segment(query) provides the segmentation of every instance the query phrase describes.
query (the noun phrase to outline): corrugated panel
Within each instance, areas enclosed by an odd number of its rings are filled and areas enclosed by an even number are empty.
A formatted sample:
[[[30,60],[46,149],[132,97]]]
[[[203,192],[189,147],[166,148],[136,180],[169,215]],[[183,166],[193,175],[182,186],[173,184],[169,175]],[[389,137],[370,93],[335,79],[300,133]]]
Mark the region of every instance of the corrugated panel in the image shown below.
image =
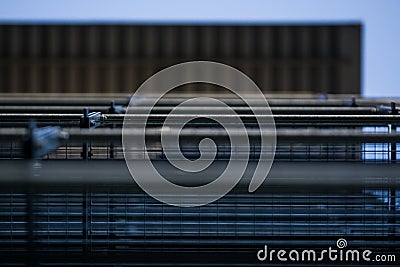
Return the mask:
[[[346,93],[360,94],[361,25],[321,26],[267,26],[221,25],[217,26],[203,25],[12,25],[0,25],[0,72],[0,92],[79,92],[104,93],[133,92],[146,78],[165,67],[189,60],[213,60],[229,64],[241,70],[254,79],[261,89],[266,92],[280,92],[284,91],[305,92]],[[200,90],[213,91],[216,88],[206,87]],[[190,90],[199,90],[195,85]]]

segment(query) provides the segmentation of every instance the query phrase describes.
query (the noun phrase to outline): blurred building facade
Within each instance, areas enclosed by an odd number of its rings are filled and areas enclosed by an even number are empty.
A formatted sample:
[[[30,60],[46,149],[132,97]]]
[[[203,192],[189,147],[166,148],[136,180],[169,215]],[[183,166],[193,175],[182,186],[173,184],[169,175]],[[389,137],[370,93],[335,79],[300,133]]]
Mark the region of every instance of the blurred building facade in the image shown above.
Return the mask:
[[[342,25],[155,25],[102,24],[96,25],[64,25],[2,24],[0,28],[0,92],[27,93],[131,93],[146,79],[161,69],[174,64],[192,60],[210,60],[228,64],[242,71],[252,78],[265,93],[310,92],[324,93],[359,94],[361,90],[361,38],[362,28],[360,24]],[[212,86],[201,89],[206,91],[215,90]],[[195,86],[187,90],[196,90]]]

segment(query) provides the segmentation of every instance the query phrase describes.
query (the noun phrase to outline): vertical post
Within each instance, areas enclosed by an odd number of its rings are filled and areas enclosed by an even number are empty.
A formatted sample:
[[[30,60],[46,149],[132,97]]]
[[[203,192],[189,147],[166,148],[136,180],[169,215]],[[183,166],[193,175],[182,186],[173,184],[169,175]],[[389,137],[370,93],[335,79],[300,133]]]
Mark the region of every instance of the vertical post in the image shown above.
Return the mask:
[[[35,227],[34,204],[34,190],[32,185],[27,182],[25,191],[26,197],[26,206],[25,210],[26,214],[26,221],[27,243],[27,250],[29,255],[26,259],[28,266],[36,266],[34,251],[35,253]],[[24,142],[24,157],[27,162],[26,164],[28,172],[27,177],[29,180],[33,171],[32,167],[37,157],[35,132],[36,126],[36,121],[30,120],[28,127],[28,133]]]
[[[397,147],[396,149],[397,144],[394,142],[395,143],[391,143],[391,161],[392,163],[396,163],[397,157],[397,152],[396,154]],[[396,108],[396,104],[395,102],[391,102],[391,114],[393,115],[397,115],[398,113],[397,109]],[[391,126],[391,133],[396,133],[397,126],[393,124]]]
[[[32,186],[28,184],[27,186],[26,197],[26,208],[27,228],[26,226],[27,234],[27,239],[28,247],[27,247],[29,255],[27,259],[29,267],[30,266],[36,266],[37,264],[35,260],[35,226],[34,205],[34,191]]]
[[[119,107],[118,109],[115,104],[115,100],[113,100],[110,102],[110,106],[108,112],[111,114],[116,114],[120,113]],[[115,157],[115,148],[114,143],[111,142],[109,146],[109,158],[112,159]],[[115,124],[111,124],[111,127],[112,129],[115,128]]]
[[[358,155],[360,154],[355,150],[361,151],[363,150],[359,147],[362,146],[362,145],[354,143],[353,145],[352,143],[351,154],[351,158],[353,161],[357,159],[358,157],[362,158],[362,155]],[[357,107],[358,105],[355,97],[352,97],[351,100],[351,107]],[[357,129],[354,127],[352,127],[352,129]],[[356,148],[357,146],[357,150]]]
[[[89,110],[86,106],[83,110],[83,118],[81,118],[80,124],[80,128],[88,128],[90,127],[89,116]],[[85,140],[82,145],[82,150],[81,155],[82,159],[86,160],[89,158],[90,154],[88,146],[88,144]]]
[[[391,185],[389,189],[389,205],[390,217],[389,222],[391,225],[390,230],[391,228],[391,233],[389,233],[393,236],[396,236],[396,188],[394,184],[395,182],[392,177],[391,181]],[[395,142],[391,143],[391,164],[396,164],[397,160],[397,144],[398,143]],[[397,115],[398,113],[395,102],[391,102],[391,114],[393,115]],[[391,133],[396,133],[397,127],[394,123],[391,126]]]
[[[82,243],[83,241],[82,248],[82,252],[87,255],[88,249],[88,239],[89,235],[88,230],[88,211],[90,203],[90,202],[87,185],[83,187],[82,196]],[[89,114],[89,110],[87,107],[83,109],[83,116],[81,119],[80,124],[80,128],[84,128],[86,129],[90,128]],[[89,149],[87,140],[86,142],[85,140],[82,145],[82,151],[81,153],[82,159],[87,160],[89,159],[90,155]]]
[[[82,250],[85,255],[88,251],[88,241],[89,237],[88,228],[89,230],[88,223],[89,223],[88,216],[88,210],[90,203],[90,201],[88,195],[88,190],[86,186],[84,186],[82,196],[82,242],[83,242],[82,246]]]

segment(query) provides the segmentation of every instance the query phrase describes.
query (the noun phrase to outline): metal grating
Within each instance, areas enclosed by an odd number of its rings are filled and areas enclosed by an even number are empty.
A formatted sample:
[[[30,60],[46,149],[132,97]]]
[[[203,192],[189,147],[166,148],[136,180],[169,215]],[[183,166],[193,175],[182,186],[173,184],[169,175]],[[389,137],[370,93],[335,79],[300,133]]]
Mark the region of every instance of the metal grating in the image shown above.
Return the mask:
[[[323,248],[334,245],[338,238],[345,237],[353,249],[370,249],[377,253],[393,254],[399,257],[400,210],[399,169],[399,134],[396,127],[399,116],[396,107],[386,108],[391,100],[350,99],[350,103],[356,102],[359,106],[351,106],[346,99],[333,99],[318,102],[306,98],[302,99],[273,99],[277,129],[277,144],[275,162],[266,183],[253,194],[247,192],[246,175],[234,190],[214,203],[194,208],[179,208],[160,203],[143,192],[131,179],[124,163],[120,137],[121,115],[107,113],[96,129],[77,129],[81,114],[68,111],[83,109],[80,104],[64,103],[65,112],[53,113],[42,113],[47,106],[31,104],[31,109],[42,108],[41,112],[26,115],[22,112],[0,113],[1,123],[11,126],[0,129],[0,184],[0,253],[3,266],[25,266],[84,265],[102,266],[167,265],[257,265],[256,252],[266,244],[275,248]],[[28,117],[36,118],[38,125],[62,125],[61,130],[69,133],[69,139],[62,141],[59,147],[43,155],[40,161],[22,160],[27,157],[25,147]],[[204,134],[203,130],[216,137],[218,146],[216,169],[224,166],[230,155],[230,147],[219,128],[201,121],[201,127],[195,123],[182,133],[182,151],[188,158],[196,158],[200,155],[196,144]],[[169,170],[158,139],[162,116],[155,116],[149,129],[155,134],[149,138],[154,163],[161,169]],[[251,116],[243,116],[250,135],[250,163],[255,163],[261,150]],[[107,110],[108,104],[92,103],[101,110]],[[186,180],[192,177],[171,172],[173,176]],[[133,149],[128,152],[141,155],[143,151]],[[90,153],[85,159],[83,151],[86,147]],[[206,179],[213,172],[195,178]],[[302,107],[301,116],[294,112]],[[24,99],[12,99],[21,103]],[[308,266],[309,262],[299,263]]]

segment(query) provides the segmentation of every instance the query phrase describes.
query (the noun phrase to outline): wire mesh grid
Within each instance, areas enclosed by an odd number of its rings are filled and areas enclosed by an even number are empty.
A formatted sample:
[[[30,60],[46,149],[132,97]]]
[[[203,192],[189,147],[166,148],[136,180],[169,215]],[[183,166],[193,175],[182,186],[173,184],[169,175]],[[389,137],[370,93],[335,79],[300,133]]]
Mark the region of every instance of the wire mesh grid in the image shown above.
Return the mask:
[[[27,252],[76,252],[85,253],[135,251],[139,249],[154,248],[165,250],[189,250],[195,248],[208,248],[227,247],[232,251],[262,246],[267,242],[272,245],[281,246],[297,244],[301,246],[314,246],[328,245],[340,236],[345,236],[360,246],[371,246],[387,251],[397,252],[400,229],[400,190],[390,186],[389,178],[387,186],[376,186],[372,177],[365,187],[303,188],[292,186],[275,187],[252,195],[238,189],[212,204],[194,208],[179,208],[160,203],[141,192],[131,192],[129,188],[119,186],[75,187],[53,188],[27,192],[17,191],[0,193],[0,252],[20,251]],[[328,139],[322,142],[278,142],[275,157],[276,162],[349,162],[394,164],[400,157],[398,144],[385,142],[378,143],[364,142],[332,142]],[[44,156],[42,160],[83,160],[84,145],[88,147],[88,160],[123,160],[123,152],[120,142],[98,141],[81,143],[67,142],[51,153]],[[20,142],[10,142],[0,141],[0,154],[2,159],[19,159],[25,156]],[[164,161],[166,156],[159,142],[153,142],[149,148],[150,159]],[[217,160],[229,160],[231,146],[224,144],[218,144]],[[390,133],[393,129],[391,125],[383,127],[361,127],[362,131],[369,133]],[[198,146],[185,145],[181,150],[188,158],[199,158]],[[256,143],[250,145],[250,160],[255,161],[259,158],[261,149]],[[124,152],[133,153],[139,158],[143,157],[144,151],[133,149]],[[322,171],[319,179],[325,179]]]
[[[361,237],[368,242],[373,237],[383,237],[398,236],[400,222],[392,219],[399,211],[390,210],[390,190],[385,188],[356,191],[322,193],[318,192],[301,192],[288,194],[277,190],[273,193],[252,195],[234,192],[215,203],[206,206],[193,208],[180,208],[162,204],[142,194],[125,193],[114,187],[114,192],[100,192],[92,191],[82,192],[34,194],[29,204],[27,194],[1,194],[1,249],[26,250],[30,233],[32,236],[36,251],[80,251],[87,249],[93,251],[133,249],[139,245],[152,245],[156,244],[160,246],[193,244],[205,246],[217,243],[221,245],[226,244],[239,246],[248,243],[255,244],[265,242],[258,237],[270,237],[287,236],[308,238],[324,236],[328,241],[330,237],[345,236],[357,239]],[[33,205],[32,217],[34,225],[31,234],[26,220],[29,205]],[[398,197],[400,192],[396,191]]]
[[[395,148],[389,143],[376,143],[344,144],[330,143],[318,144],[292,143],[277,143],[275,154],[275,160],[280,161],[318,161],[379,162],[386,163],[400,160],[400,144],[396,144]],[[92,144],[88,141],[89,159],[124,159],[124,155],[122,146],[107,142],[103,144]],[[51,153],[45,155],[42,159],[49,160],[64,159],[82,159],[82,145],[70,144],[67,143]],[[10,142],[8,143],[0,143],[0,159],[20,159],[24,157],[24,152],[19,142]],[[166,160],[165,153],[160,145],[153,145],[146,150],[150,158],[156,160]],[[194,159],[201,157],[197,146],[186,146],[176,153],[182,152],[186,157]],[[231,146],[218,146],[218,151],[216,155],[216,160],[228,160],[231,156]],[[249,153],[249,160],[254,161],[259,158],[261,148],[256,145],[251,145]],[[130,150],[125,150],[131,157],[139,159],[143,158],[145,154],[145,150],[135,149]],[[395,150],[396,158],[393,157],[393,150]],[[247,156],[247,153],[242,156]]]

